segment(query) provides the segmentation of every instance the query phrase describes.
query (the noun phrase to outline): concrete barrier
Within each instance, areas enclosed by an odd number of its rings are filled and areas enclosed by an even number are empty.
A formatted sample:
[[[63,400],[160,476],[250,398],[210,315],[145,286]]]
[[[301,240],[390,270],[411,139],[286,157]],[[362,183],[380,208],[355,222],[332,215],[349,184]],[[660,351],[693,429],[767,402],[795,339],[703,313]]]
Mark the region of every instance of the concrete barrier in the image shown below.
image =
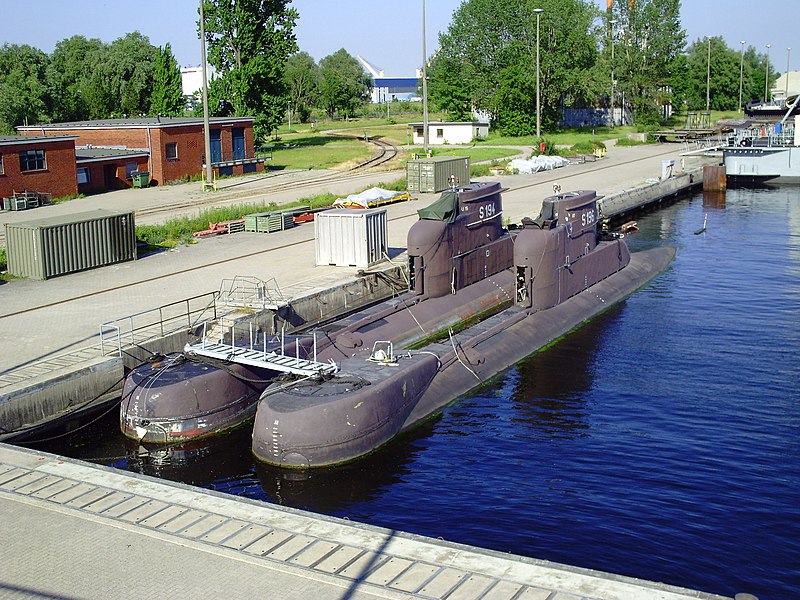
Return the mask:
[[[661,201],[666,198],[673,197],[689,191],[703,182],[703,169],[697,169],[630,189],[601,199],[598,204],[601,219],[606,223],[612,219],[618,218],[627,213],[643,208],[652,203]]]

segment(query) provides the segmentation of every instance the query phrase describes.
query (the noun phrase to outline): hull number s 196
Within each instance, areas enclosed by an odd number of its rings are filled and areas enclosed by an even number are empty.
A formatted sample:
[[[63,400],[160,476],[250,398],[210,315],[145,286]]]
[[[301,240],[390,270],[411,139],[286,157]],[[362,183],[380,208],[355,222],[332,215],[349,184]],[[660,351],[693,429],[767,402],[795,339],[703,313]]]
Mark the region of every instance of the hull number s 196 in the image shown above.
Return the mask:
[[[596,220],[595,210],[590,210],[582,213],[581,218],[581,222],[582,226],[592,225]]]

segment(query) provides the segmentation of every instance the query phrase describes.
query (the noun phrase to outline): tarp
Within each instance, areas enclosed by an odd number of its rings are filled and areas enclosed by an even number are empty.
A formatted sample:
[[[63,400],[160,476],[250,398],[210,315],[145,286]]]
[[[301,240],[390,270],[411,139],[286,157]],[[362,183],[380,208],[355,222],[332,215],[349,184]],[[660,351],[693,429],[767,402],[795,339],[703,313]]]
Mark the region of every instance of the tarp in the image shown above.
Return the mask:
[[[417,211],[420,219],[443,221],[449,223],[454,223],[458,216],[458,193],[452,190],[448,190],[443,192],[440,198],[427,207]]]
[[[334,207],[356,207],[369,208],[370,202],[377,202],[391,199],[404,193],[402,192],[388,190],[375,187],[356,194],[352,194],[342,199],[337,199],[333,204]]]
[[[559,156],[553,156],[539,155],[528,160],[522,159],[515,159],[509,162],[509,166],[518,172],[524,174],[529,174],[541,171],[554,169],[565,166],[570,162],[566,159]]]

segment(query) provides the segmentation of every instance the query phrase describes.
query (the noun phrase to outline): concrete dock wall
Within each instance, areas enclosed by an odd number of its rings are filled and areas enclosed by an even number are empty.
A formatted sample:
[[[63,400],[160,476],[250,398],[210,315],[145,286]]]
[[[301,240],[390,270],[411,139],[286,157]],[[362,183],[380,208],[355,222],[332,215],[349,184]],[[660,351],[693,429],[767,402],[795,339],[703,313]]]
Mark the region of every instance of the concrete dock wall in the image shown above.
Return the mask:
[[[118,397],[127,372],[139,365],[155,353],[181,352],[187,343],[196,343],[203,334],[203,324],[185,329],[135,345],[123,346],[122,356],[100,357],[84,361],[79,368],[70,371],[54,373],[14,386],[0,396],[0,441],[6,432],[59,419],[67,415],[77,419],[82,406],[93,399]],[[307,328],[399,293],[406,287],[402,265],[395,265],[385,269],[370,271],[350,281],[292,300],[288,306],[275,310],[248,311],[232,313],[225,319],[236,327],[237,340],[243,341],[252,323],[254,331],[270,334],[279,333],[283,327],[287,333]],[[231,341],[228,334],[225,341]]]
[[[703,169],[696,169],[661,180],[652,183],[648,183],[601,199],[598,204],[601,218],[604,222],[618,218],[628,213],[645,208],[649,205],[690,191],[695,187],[702,185],[703,179]]]

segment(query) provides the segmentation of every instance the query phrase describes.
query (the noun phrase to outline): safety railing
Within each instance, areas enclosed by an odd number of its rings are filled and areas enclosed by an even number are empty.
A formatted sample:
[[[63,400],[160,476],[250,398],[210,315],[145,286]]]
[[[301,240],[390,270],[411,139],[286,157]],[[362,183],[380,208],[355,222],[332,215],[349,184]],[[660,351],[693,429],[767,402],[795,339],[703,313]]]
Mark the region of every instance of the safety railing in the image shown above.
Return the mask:
[[[101,351],[104,356],[115,353],[121,356],[123,346],[135,345],[185,329],[191,329],[205,321],[217,318],[216,301],[219,293],[214,291],[167,304],[111,321],[100,324],[100,341]]]

